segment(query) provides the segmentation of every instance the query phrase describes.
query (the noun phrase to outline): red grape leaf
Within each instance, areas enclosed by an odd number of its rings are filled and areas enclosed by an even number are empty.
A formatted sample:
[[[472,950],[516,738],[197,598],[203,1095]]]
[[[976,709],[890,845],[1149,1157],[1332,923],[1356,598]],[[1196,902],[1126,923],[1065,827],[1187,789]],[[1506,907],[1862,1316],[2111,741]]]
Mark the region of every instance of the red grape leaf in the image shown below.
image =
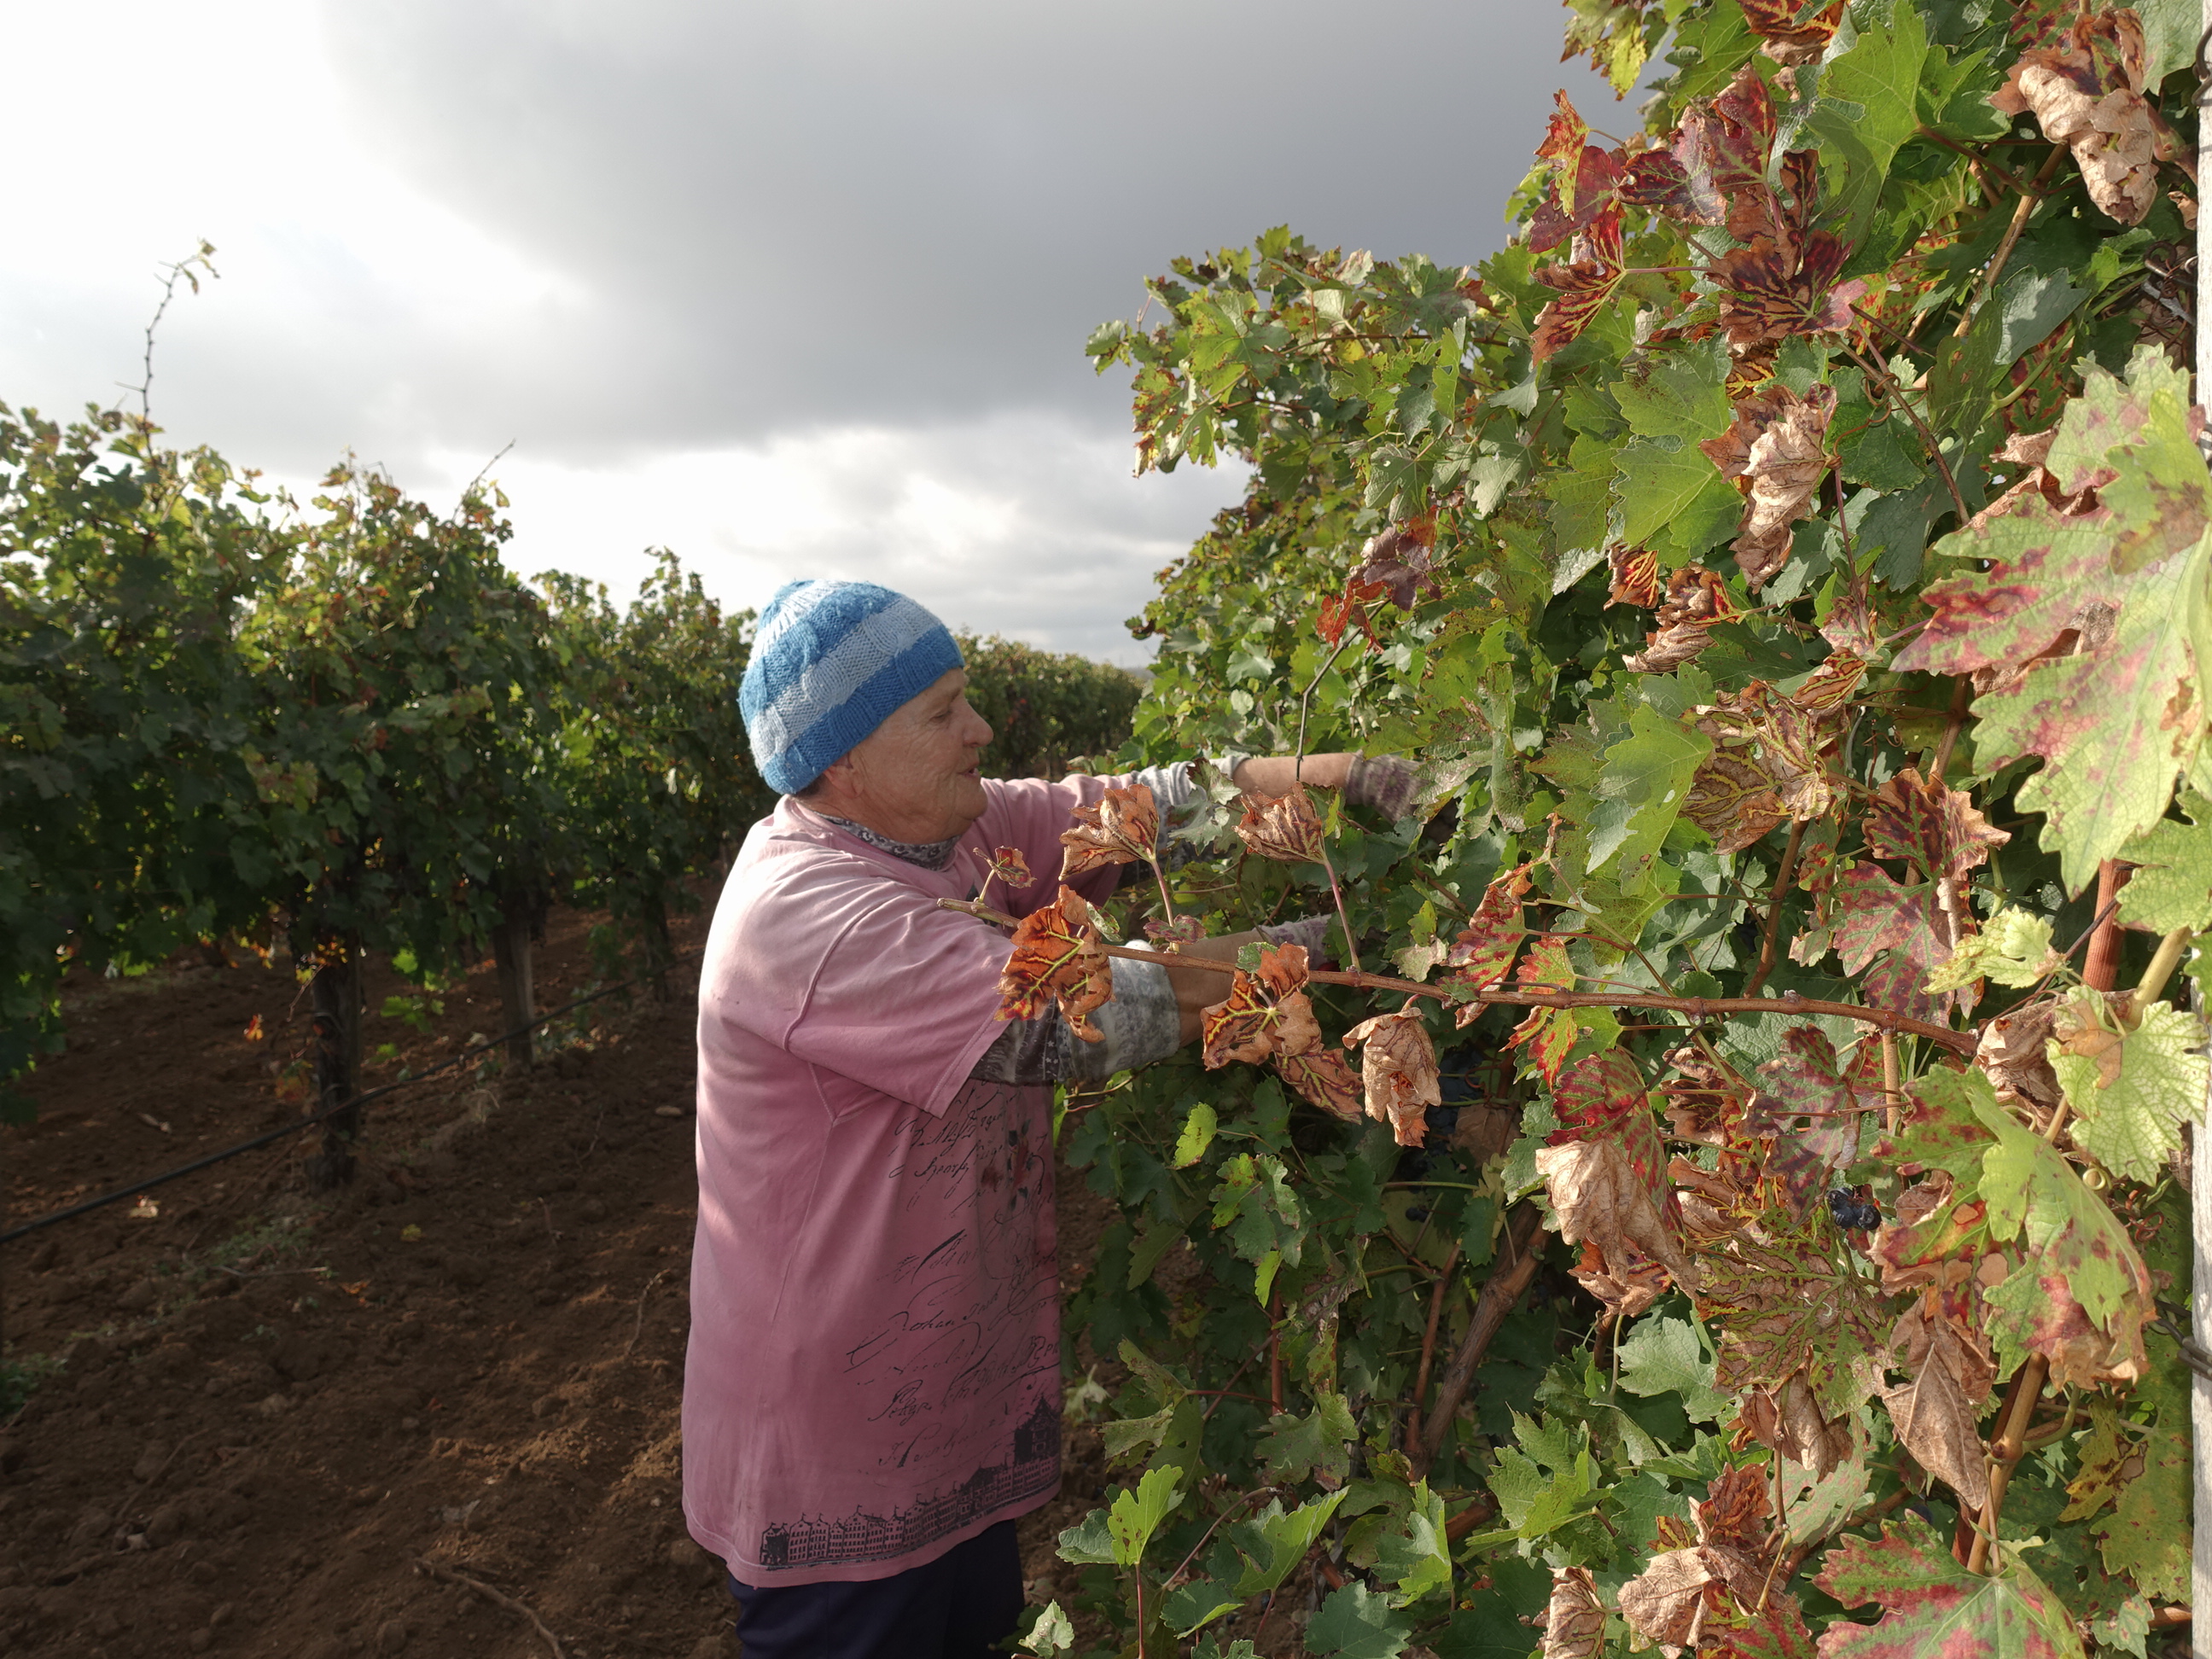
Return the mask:
[[[1860,1139],[1861,1107],[1880,1108],[1880,1094],[1863,1097],[1840,1074],[1830,1040],[1818,1027],[1799,1025],[1784,1033],[1782,1054],[1758,1068],[1763,1085],[1751,1108],[1773,1121],[1775,1146],[1766,1170],[1786,1191],[1793,1213],[1801,1223],[1840,1170],[1856,1159]],[[1783,1121],[1812,1114],[1803,1125]]]
[[[2011,839],[2010,833],[1993,828],[1965,792],[1949,788],[1938,779],[1923,780],[1916,768],[1908,768],[1877,789],[1863,827],[1872,856],[1910,861],[1923,880],[1961,879]]]
[[[1316,632],[1325,643],[1334,647],[1339,644],[1347,626],[1356,623],[1372,646],[1379,647],[1381,642],[1374,622],[1370,608],[1390,592],[1388,584],[1378,580],[1364,580],[1356,574],[1349,578],[1343,594],[1330,596],[1322,601],[1316,617]]]
[[[1725,854],[1738,852],[1755,843],[1790,817],[1782,804],[1775,777],[1741,751],[1717,748],[1696,771],[1683,810],[1686,816],[1713,838],[1716,852]]]
[[[1533,357],[1543,362],[1577,337],[1611,300],[1625,276],[1620,208],[1610,205],[1577,235],[1571,260],[1536,270],[1535,278],[1559,293],[1560,297],[1544,307],[1536,317],[1530,340]]]
[[[1113,999],[1110,962],[1085,900],[1063,884],[1056,899],[1023,919],[1013,935],[1012,954],[1000,978],[1000,1018],[1036,1018],[1054,1000],[1075,1035],[1088,1042],[1100,1042],[1103,1036],[1087,1018],[1089,1012]]]
[[[1418,589],[1435,597],[1442,591],[1434,573],[1435,520],[1432,514],[1424,514],[1389,526],[1371,538],[1362,547],[1363,562],[1351,579],[1354,585],[1378,584],[1400,610],[1411,610]]]
[[[1467,927],[1457,934],[1444,958],[1445,965],[1462,970],[1452,980],[1454,987],[1474,992],[1488,989],[1500,981],[1512,963],[1526,932],[1522,899],[1531,885],[1530,872],[1535,861],[1531,860],[1498,876],[1488,884]]]
[[[1616,545],[1607,551],[1611,578],[1607,606],[1621,602],[1644,609],[1656,609],[1660,603],[1659,572],[1656,556],[1651,550]]]
[[[1017,890],[1029,886],[1034,878],[1021,849],[1010,847],[997,848],[987,866],[987,879],[996,879],[1009,890]]]
[[[1073,811],[1073,825],[1060,836],[1065,849],[1061,879],[1104,867],[1150,860],[1156,856],[1159,817],[1150,787],[1140,782],[1124,788],[1107,788],[1097,805]]]
[[[1585,144],[1572,159],[1557,167],[1551,189],[1530,216],[1528,239],[1532,252],[1547,252],[1607,212],[1618,216],[1625,176],[1620,154]]]
[[[1307,983],[1307,954],[1303,945],[1261,945],[1256,971],[1237,970],[1228,997],[1202,1011],[1203,1064],[1214,1070],[1235,1060],[1255,1064],[1280,1051],[1297,1052],[1318,1045],[1319,1030],[1302,988]]]
[[[1806,1624],[1797,1598],[1773,1589],[1760,1607],[1754,1597],[1749,1613],[1732,1607],[1705,1624],[1704,1659],[1816,1659],[1815,1639]]]
[[[1788,698],[1798,708],[1814,714],[1830,714],[1849,702],[1868,671],[1869,662],[1852,651],[1841,648],[1832,653]]]
[[[1549,160],[1562,166],[1578,158],[1590,131],[1564,89],[1554,93],[1555,109],[1548,122],[1545,138],[1534,152],[1538,160]],[[1571,199],[1565,205],[1573,206]]]
[[[1361,1062],[1366,1115],[1390,1125],[1398,1145],[1419,1147],[1426,1137],[1425,1109],[1441,1104],[1440,1081],[1435,1049],[1419,1013],[1410,1009],[1372,1017],[1348,1030],[1341,1041],[1346,1049],[1363,1045]]]
[[[1946,1003],[1970,1009],[1976,999],[1970,986],[1935,999],[1920,988],[1934,969],[1949,957],[1957,942],[1950,929],[1972,927],[1963,908],[1947,915],[1937,908],[1938,890],[1934,883],[1903,887],[1877,865],[1859,862],[1846,867],[1835,881],[1833,941],[1847,975],[1858,978],[1868,1006],[1893,1008],[1918,1020],[1937,1020]]]
[[[1508,1038],[1507,1048],[1525,1046],[1529,1060],[1547,1083],[1554,1083],[1581,1030],[1572,1009],[1540,1006],[1531,1008]],[[1572,990],[1577,978],[1563,941],[1547,934],[1534,944],[1515,973],[1519,985],[1527,989],[1556,988]],[[1480,1014],[1481,1005],[1471,1004],[1460,1010],[1461,1024]]]
[[[1943,1659],[2081,1659],[2082,1646],[2068,1609],[2023,1562],[2018,1551],[2005,1550],[1999,1570],[1988,1575],[1970,1572],[1953,1559],[1947,1544],[1925,1520],[1913,1516],[1885,1522],[1880,1540],[1850,1537],[1827,1553],[1814,1583],[1848,1607],[1876,1603],[1884,1615],[1872,1626],[1839,1620],[1821,1632],[1817,1648],[1821,1659],[1912,1659],[1940,1654]]]
[[[1346,1121],[1358,1121],[1369,1103],[1364,1102],[1360,1079],[1340,1054],[1320,1044],[1317,1025],[1313,1046],[1292,1051],[1279,1050],[1273,1058],[1276,1070],[1298,1094],[1313,1104]],[[1419,1137],[1408,1143],[1400,1135],[1401,1144],[1418,1144]],[[1306,1000],[1302,993],[1294,1000],[1302,1004]]]

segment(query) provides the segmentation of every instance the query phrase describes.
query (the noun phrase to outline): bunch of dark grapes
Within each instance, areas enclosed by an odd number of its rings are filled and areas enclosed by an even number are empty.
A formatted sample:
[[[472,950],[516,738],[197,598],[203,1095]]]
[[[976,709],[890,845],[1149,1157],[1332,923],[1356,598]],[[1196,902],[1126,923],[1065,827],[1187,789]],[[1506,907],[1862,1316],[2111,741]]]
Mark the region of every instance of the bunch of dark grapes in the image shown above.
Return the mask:
[[[1880,1212],[1875,1205],[1848,1188],[1838,1188],[1830,1191],[1827,1196],[1831,1216],[1840,1230],[1864,1231],[1877,1228],[1881,1224]]]

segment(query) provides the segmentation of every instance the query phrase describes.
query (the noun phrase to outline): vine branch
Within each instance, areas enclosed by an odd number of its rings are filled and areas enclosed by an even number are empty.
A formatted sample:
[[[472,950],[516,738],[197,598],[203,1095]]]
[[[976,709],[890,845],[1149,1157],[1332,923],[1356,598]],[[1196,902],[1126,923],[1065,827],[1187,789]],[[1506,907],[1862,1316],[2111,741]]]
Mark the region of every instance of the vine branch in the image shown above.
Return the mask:
[[[1714,1015],[1739,1013],[1835,1017],[1926,1039],[1969,1056],[1977,1048],[1977,1036],[1916,1019],[1890,1010],[1805,997],[1792,990],[1776,997],[1681,997],[1632,989],[1593,993],[1536,990],[1466,992],[1373,973],[1311,969],[1306,977],[1312,982],[1422,997],[1450,1005],[1493,1005],[1525,1007],[1641,1007],[1686,1013],[1699,1023]],[[1015,919],[970,902],[940,898],[937,906],[1006,927],[1018,925]],[[1232,962],[1178,953],[1175,966],[1228,975],[1239,971]],[[1103,955],[1159,964],[1160,953],[1103,945]]]

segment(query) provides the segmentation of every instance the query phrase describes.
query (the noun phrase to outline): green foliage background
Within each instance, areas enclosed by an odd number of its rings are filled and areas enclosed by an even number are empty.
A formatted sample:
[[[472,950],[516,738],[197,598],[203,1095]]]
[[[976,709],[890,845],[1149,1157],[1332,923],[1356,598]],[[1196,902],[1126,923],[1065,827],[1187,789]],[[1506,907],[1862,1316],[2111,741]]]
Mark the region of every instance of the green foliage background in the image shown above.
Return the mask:
[[[1176,264],[1149,286],[1163,323],[1099,329],[1091,356],[1132,372],[1139,453],[1154,466],[1245,461],[1249,489],[1171,572],[1137,626],[1161,646],[1128,758],[1351,748],[1417,758],[1431,787],[1424,808],[1393,823],[1324,800],[1361,955],[1448,994],[1419,1006],[1442,1058],[1443,1102],[1419,1151],[1306,1106],[1271,1073],[1174,1060],[1067,1105],[1061,1145],[1119,1211],[1066,1322],[1126,1376],[1103,1429],[1125,1488],[1060,1543],[1087,1586],[1069,1608],[1040,1611],[1032,1650],[1232,1656],[1299,1621],[1311,1653],[1578,1656],[1667,1642],[1759,1653],[2146,1653],[2156,1605],[2188,1598],[2186,1368],[2162,1310],[2186,1308],[2190,1244],[2172,1156],[2205,1096],[2201,1024],[2158,999],[2212,915],[2203,805],[2207,487],[2188,407],[2193,181],[2152,155],[2194,153],[2193,3],[2142,6],[2138,43],[2104,9],[1933,0],[1796,6],[1722,0],[1571,0],[1569,38],[1623,88],[1656,85],[1640,137],[1610,153],[1566,117],[1510,208],[1539,228],[1473,268],[1316,247],[1286,228]],[[2118,218],[2089,198],[2077,155],[1990,102],[2023,64],[2049,63],[2116,97],[2142,137],[2136,206]],[[1219,932],[1328,906],[1323,872],[1248,862],[1215,814],[1186,833],[1221,856],[1182,871],[1176,900]],[[1510,1249],[1516,1206],[1542,1216],[1545,1264],[1493,1341],[1431,1464],[1407,1431],[1449,1352]],[[2027,1443],[1979,1561],[1931,1425],[1945,1412],[1972,1515],[2006,1378],[2033,1362]],[[1693,1273],[1672,1273],[1591,1216],[1559,1170],[1616,1148]],[[1501,937],[1550,937],[1504,985],[1607,993],[1615,1006],[1528,1013],[1451,970],[1451,949]],[[2120,902],[2119,1002],[2080,982],[2102,866],[2142,865]],[[1784,410],[1805,410],[1797,491],[1754,556],[1751,498]],[[1890,1009],[1929,1028],[1896,1040],[1897,1093],[1885,1094],[1880,1020],[1796,1012],[1813,1001]],[[1315,987],[1329,1037],[1398,996]],[[1961,1082],[1973,1035],[2024,1032],[2016,1068],[1990,1049]],[[1668,1289],[1621,1314],[1620,1273]]]

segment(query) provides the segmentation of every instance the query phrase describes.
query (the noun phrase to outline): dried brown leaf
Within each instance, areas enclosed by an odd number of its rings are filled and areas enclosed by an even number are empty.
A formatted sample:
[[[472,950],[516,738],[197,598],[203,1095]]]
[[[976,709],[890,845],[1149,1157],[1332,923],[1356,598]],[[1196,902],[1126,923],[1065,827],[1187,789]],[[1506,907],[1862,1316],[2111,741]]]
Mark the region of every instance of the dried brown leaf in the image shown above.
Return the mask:
[[[1784,567],[1791,549],[1791,524],[1813,510],[1814,495],[1830,464],[1826,434],[1837,402],[1833,387],[1816,383],[1803,398],[1779,385],[1738,402],[1730,431],[1698,446],[1729,478],[1736,480],[1747,501],[1734,550],[1747,585],[1755,591]]]
[[[1244,794],[1245,811],[1234,830],[1248,850],[1257,856],[1287,863],[1321,862],[1323,854],[1324,839],[1322,822],[1303,787],[1297,787],[1279,798],[1250,793]]]
[[[1141,782],[1125,788],[1108,788],[1097,805],[1073,811],[1073,824],[1060,838],[1065,849],[1061,879],[1097,869],[1154,859],[1158,835],[1158,812],[1150,787]]]
[[[1635,1170],[1620,1142],[1608,1136],[1539,1148],[1534,1158],[1560,1223],[1561,1236],[1567,1243],[1587,1242],[1602,1260],[1601,1273],[1578,1268],[1575,1276],[1603,1301],[1615,1289],[1623,1299],[1612,1303],[1624,1317],[1642,1312],[1664,1287],[1664,1277],[1647,1271],[1654,1266],[1687,1286],[1695,1285],[1695,1270],[1660,1213],[1647,1182]]]
[[[1709,644],[1710,628],[1736,615],[1718,574],[1692,563],[1669,574],[1665,597],[1659,607],[1656,629],[1648,635],[1644,650],[1627,659],[1625,665],[1637,673],[1664,673],[1694,658]]]
[[[2131,9],[2114,9],[2080,17],[2058,43],[2023,52],[1990,104],[2006,115],[2034,112],[2046,141],[2069,146],[2078,165],[2094,205],[2122,224],[2140,224],[2155,201],[2161,137],[2158,118],[2144,94],[2148,54],[2142,23]]]
[[[1341,1040],[1346,1049],[1360,1047],[1366,1115],[1390,1125],[1398,1145],[1419,1147],[1425,1139],[1425,1109],[1441,1104],[1438,1065],[1434,1047],[1419,1014],[1411,1009],[1373,1017],[1351,1028]]]
[[[1912,1375],[1908,1382],[1881,1389],[1899,1437],[1923,1468],[1972,1501],[1979,1502],[1986,1494],[1984,1449],[1979,1425],[1996,1372],[1987,1346],[1970,1323],[1978,1298],[1970,1280],[1953,1292],[1929,1291],[1916,1300],[1898,1324],[1891,1343],[1896,1357]]]
[[[1594,1659],[1602,1648],[1606,1609],[1599,1599],[1592,1572],[1583,1566],[1554,1567],[1553,1587],[1544,1618],[1544,1632],[1540,1651],[1542,1659]]]

